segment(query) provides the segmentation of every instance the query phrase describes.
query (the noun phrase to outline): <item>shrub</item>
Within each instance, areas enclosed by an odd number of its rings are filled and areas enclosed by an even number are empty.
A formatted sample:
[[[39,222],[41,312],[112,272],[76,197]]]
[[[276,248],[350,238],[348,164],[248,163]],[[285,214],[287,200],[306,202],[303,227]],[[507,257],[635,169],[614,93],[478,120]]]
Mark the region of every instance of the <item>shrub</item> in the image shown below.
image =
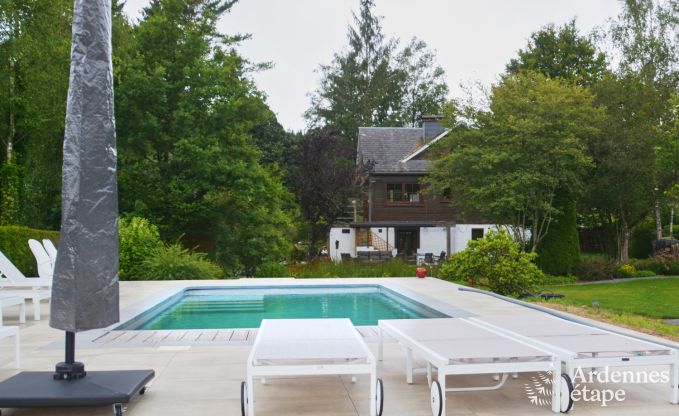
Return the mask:
[[[142,268],[142,264],[159,249],[163,247],[163,243],[160,237],[158,229],[155,225],[151,224],[147,219],[139,217],[133,217],[128,220],[120,218],[119,227],[119,276],[121,280],[137,280],[141,278]]]
[[[257,267],[255,274],[256,277],[284,277],[288,275],[286,268],[282,264],[275,262],[267,262]]]
[[[648,220],[636,226],[632,231],[630,241],[630,246],[629,253],[631,257],[638,258],[649,258],[653,253],[653,242],[655,239],[655,222],[652,220]]]
[[[37,276],[37,266],[35,258],[29,248],[28,243],[28,239],[35,239],[39,241],[43,239],[50,239],[57,246],[59,241],[59,232],[46,230],[37,229],[21,226],[0,226],[0,251],[23,273],[27,276],[32,277]]]
[[[620,272],[617,264],[613,259],[606,257],[590,257],[582,260],[574,269],[574,273],[579,280],[587,281],[608,280],[618,277]]]
[[[662,260],[658,258],[650,258],[648,259],[634,260],[633,263],[638,270],[649,270],[653,272],[658,275],[679,275],[679,261],[675,260]]]
[[[635,277],[635,275],[637,271],[634,265],[630,264],[623,264],[619,266],[619,267],[617,275],[619,277]]]
[[[638,270],[646,270],[651,271],[658,275],[662,275],[665,274],[666,270],[665,264],[657,258],[649,258],[647,259],[637,259],[632,261],[632,262]]]
[[[554,217],[549,226],[548,232],[540,243],[538,250],[538,254],[537,263],[544,272],[555,275],[567,275],[572,273],[574,268],[580,261],[580,248],[579,235],[577,229],[576,209],[575,201],[567,192],[561,191],[556,195],[554,203],[562,212],[558,215]]]
[[[288,276],[300,278],[323,278],[346,277],[398,277],[415,276],[416,265],[407,263],[399,258],[395,258],[387,261],[372,263],[363,263],[356,261],[348,261],[336,262],[317,259],[308,263],[302,263],[288,266]],[[432,269],[428,267],[428,275],[434,275]]]
[[[491,290],[500,294],[515,296],[531,290],[544,280],[544,274],[534,263],[537,254],[522,252],[519,246],[508,233],[501,231],[491,231],[483,238],[469,242],[468,247],[463,251],[455,254],[439,268],[439,276],[451,280],[465,282],[475,285],[487,285]]]
[[[145,258],[138,270],[138,278],[145,280],[188,280],[211,279],[218,279],[223,277],[223,270],[216,264],[210,261],[205,253],[193,252],[183,248],[178,244],[162,245],[154,250],[151,255]]]
[[[656,276],[656,273],[652,271],[648,270],[639,270],[635,272],[633,277],[649,277]]]
[[[545,278],[543,282],[543,286],[565,285],[572,284],[577,282],[577,278],[571,275],[567,276],[558,276],[545,274]]]

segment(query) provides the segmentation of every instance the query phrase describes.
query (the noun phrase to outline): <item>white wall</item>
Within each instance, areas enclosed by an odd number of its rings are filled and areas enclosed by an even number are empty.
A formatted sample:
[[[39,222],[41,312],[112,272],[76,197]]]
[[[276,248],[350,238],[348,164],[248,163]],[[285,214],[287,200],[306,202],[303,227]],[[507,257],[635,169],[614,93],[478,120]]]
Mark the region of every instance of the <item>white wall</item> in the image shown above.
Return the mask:
[[[355,244],[355,229],[347,227],[341,228],[331,228],[329,235],[328,247],[330,258],[335,261],[341,261],[341,253],[349,253],[352,257],[356,257]],[[336,249],[336,241],[339,241],[339,249]],[[343,230],[349,230],[349,233],[343,233]]]
[[[420,248],[416,251],[420,254],[431,253],[437,257],[443,250],[448,254],[447,244],[446,227],[420,227]]]
[[[494,225],[490,224],[458,224],[454,227],[451,227],[451,249],[452,253],[456,253],[465,249],[472,236],[472,229],[479,228],[484,229],[484,237],[488,232],[489,230],[498,228]]]

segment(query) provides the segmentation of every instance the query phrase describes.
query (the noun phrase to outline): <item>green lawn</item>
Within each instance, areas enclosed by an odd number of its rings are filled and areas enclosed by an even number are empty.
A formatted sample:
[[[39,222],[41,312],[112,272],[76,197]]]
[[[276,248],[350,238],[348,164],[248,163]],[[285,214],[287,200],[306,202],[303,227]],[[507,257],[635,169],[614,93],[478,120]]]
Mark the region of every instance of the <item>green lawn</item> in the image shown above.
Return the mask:
[[[547,289],[562,294],[566,297],[556,302],[567,305],[591,307],[593,301],[598,301],[602,310],[604,309],[662,319],[679,318],[679,278],[669,278],[667,279],[648,279],[614,283],[587,284],[581,285],[553,286]]]

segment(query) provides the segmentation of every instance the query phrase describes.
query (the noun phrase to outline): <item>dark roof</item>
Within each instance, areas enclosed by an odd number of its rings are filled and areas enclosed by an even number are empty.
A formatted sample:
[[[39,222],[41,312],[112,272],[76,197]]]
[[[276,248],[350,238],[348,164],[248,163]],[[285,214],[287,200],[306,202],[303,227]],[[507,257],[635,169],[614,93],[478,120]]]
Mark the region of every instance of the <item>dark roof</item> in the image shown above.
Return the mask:
[[[357,156],[359,163],[366,163],[370,160],[376,163],[372,173],[426,173],[430,160],[413,160],[403,163],[398,163],[424,144],[422,128],[395,128],[373,127],[359,127]]]

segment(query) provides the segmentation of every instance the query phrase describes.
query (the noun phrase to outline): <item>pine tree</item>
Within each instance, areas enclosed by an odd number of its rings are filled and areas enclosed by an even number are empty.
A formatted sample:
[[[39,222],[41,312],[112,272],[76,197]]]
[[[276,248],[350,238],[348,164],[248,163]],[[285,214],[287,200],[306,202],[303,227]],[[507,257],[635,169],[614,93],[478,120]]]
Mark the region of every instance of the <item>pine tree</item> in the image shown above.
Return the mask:
[[[427,49],[425,42],[415,39],[402,51],[397,51],[398,41],[384,37],[381,25],[381,18],[373,13],[375,5],[373,0],[361,0],[359,14],[353,14],[353,24],[348,27],[348,50],[335,54],[332,64],[321,66],[322,79],[318,88],[311,96],[312,102],[305,115],[311,127],[331,126],[343,136],[355,142],[359,126],[400,126],[417,124],[421,115],[425,113],[438,113],[445,101],[448,89],[445,83],[443,69],[435,64],[434,53]]]

